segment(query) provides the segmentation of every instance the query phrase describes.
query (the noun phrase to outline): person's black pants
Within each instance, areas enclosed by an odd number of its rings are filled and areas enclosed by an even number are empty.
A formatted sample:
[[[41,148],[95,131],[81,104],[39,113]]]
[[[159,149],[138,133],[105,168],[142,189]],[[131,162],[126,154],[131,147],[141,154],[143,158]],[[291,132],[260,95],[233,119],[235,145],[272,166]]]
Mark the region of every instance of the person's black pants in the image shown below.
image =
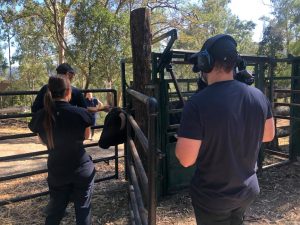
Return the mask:
[[[198,207],[192,202],[196,219],[197,225],[243,225],[244,218],[244,214],[247,208],[249,207],[253,200],[251,200],[246,204],[241,207],[235,209],[227,212],[221,213],[216,213],[210,212]]]
[[[76,218],[76,225],[91,225],[91,200],[94,184],[94,178],[89,182],[83,182],[77,181],[73,183],[61,185],[52,184],[48,182],[50,194],[51,203],[48,207],[48,211],[45,223],[45,225],[59,225],[59,224],[63,217],[71,196],[74,203]]]

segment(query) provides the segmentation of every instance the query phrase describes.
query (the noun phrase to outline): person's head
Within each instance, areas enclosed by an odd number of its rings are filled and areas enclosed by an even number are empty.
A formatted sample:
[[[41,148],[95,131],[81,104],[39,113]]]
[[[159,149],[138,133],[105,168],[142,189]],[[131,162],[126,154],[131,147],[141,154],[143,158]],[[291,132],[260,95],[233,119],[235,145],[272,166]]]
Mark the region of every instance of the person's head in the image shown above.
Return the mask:
[[[51,96],[51,99],[55,100],[59,99],[63,99],[69,101],[71,97],[71,89],[70,80],[67,78],[66,77],[57,75],[58,76],[51,76],[48,81],[48,92]]]
[[[92,92],[87,92],[85,95],[87,99],[91,100],[93,97],[93,96]]]
[[[69,79],[64,76],[60,76],[59,75],[55,76],[51,76],[48,81],[48,89],[45,95],[44,99],[44,103],[45,117],[43,123],[44,128],[46,132],[47,141],[47,145],[49,149],[53,149],[54,147],[54,143],[52,131],[53,124],[55,121],[54,110],[55,106],[54,101],[56,100],[69,101],[71,98],[71,87]]]
[[[224,34],[220,34],[210,38],[206,40],[199,52],[191,56],[190,61],[194,64],[193,71],[196,72],[201,72],[205,74],[208,74],[216,70],[227,73],[231,73],[236,65],[238,57],[238,53],[236,48],[237,44],[233,37]]]
[[[75,72],[71,66],[67,63],[63,63],[61,64],[56,68],[57,74],[57,75],[66,76],[72,83],[73,78],[75,74]]]

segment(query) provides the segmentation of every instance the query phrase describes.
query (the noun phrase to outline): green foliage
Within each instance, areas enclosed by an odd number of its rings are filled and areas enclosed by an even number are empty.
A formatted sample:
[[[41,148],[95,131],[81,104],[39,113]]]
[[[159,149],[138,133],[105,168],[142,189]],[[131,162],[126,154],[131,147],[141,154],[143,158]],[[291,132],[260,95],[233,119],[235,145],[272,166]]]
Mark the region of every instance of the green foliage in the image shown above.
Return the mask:
[[[264,36],[262,41],[260,44],[259,52],[262,52],[267,55],[273,56],[279,56],[291,54],[299,54],[300,42],[298,36],[300,28],[300,9],[299,11],[300,4],[300,0],[294,0],[290,1],[284,0],[272,0],[273,11],[274,19],[264,18],[262,19],[268,24],[264,31]]]
[[[219,1],[213,0],[204,0],[197,4],[187,4],[184,9],[182,15],[184,22],[179,29],[180,31],[180,38],[175,47],[187,49],[200,49],[205,40],[210,37],[217,34],[224,33],[231,34],[237,41],[239,45],[239,51],[242,53],[253,53],[253,44],[251,40],[252,31],[255,27],[254,23],[250,21],[243,21],[239,20],[236,16],[232,15],[228,7],[230,1],[226,0]]]
[[[0,39],[7,45],[13,46],[18,49],[9,61],[5,61],[0,52],[0,65],[2,69],[1,75],[8,73],[8,66],[15,61],[19,64],[18,72],[12,78],[14,90],[24,89],[29,90],[38,89],[47,79],[49,75],[55,73],[55,68],[60,60],[65,57],[66,61],[73,65],[77,69],[76,85],[82,88],[104,88],[106,82],[112,82],[114,87],[120,87],[120,59],[131,57],[131,51],[129,25],[130,10],[143,6],[148,7],[151,11],[151,25],[153,38],[158,36],[173,28],[178,28],[179,39],[175,43],[174,48],[199,50],[206,39],[213,35],[221,33],[231,34],[238,41],[238,49],[241,54],[253,54],[257,53],[270,56],[281,57],[288,54],[299,55],[300,51],[299,33],[300,29],[300,0],[272,0],[274,19],[263,18],[266,24],[262,42],[258,44],[251,39],[255,25],[252,21],[241,20],[230,11],[229,6],[230,0],[204,0],[194,1],[172,0],[163,1],[137,0],[130,1],[80,0],[14,0],[10,1],[0,1]],[[178,66],[174,70],[179,78],[192,77],[196,75],[188,72],[190,67]],[[166,43],[162,42],[153,46],[152,51],[162,51]],[[288,68],[279,65],[276,69],[280,75],[288,72]],[[127,66],[128,72],[131,70],[130,65]]]
[[[85,88],[89,87],[91,83],[95,86],[99,87],[103,87],[103,80],[112,81],[116,80],[119,73],[119,63],[122,57],[126,57],[129,56],[129,20],[128,15],[124,14],[117,15],[93,1],[83,1],[77,5],[75,14],[71,21],[71,32],[74,38],[73,42],[70,46],[70,54],[72,54],[76,62],[76,66],[80,68],[82,74],[85,78],[86,82]]]

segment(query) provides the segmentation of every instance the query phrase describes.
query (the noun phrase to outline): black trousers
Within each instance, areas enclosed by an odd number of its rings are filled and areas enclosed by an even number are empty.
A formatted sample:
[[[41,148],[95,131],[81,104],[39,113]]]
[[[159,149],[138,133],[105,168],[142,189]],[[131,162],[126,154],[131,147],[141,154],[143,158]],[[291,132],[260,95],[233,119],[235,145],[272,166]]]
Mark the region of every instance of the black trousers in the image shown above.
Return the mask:
[[[253,202],[254,198],[253,200],[249,200],[246,204],[240,207],[230,211],[222,213],[218,213],[210,212],[198,207],[192,202],[196,219],[197,225],[243,225],[244,218],[244,214],[246,210],[250,205]]]
[[[94,174],[91,180],[87,182],[80,182],[80,180],[67,184],[60,185],[52,184],[48,181],[49,188],[50,194],[50,202],[48,206],[48,210],[45,225],[59,225],[63,217],[71,196],[74,203],[75,212],[76,218],[76,225],[91,225],[91,199],[93,191],[94,185]]]

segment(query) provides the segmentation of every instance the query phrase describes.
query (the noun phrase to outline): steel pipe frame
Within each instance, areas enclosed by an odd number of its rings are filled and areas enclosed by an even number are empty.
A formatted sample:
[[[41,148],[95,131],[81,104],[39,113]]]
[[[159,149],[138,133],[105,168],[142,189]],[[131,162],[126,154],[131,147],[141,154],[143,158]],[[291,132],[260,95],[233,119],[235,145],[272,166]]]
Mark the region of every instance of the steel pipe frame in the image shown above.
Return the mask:
[[[290,164],[292,162],[288,159],[286,160],[281,162],[275,163],[268,165],[262,167],[263,171],[274,167],[278,167]]]
[[[130,151],[131,155],[133,159],[134,167],[135,165],[136,171],[137,173],[142,186],[142,189],[145,195],[148,195],[148,178],[144,168],[141,160],[138,154],[138,152],[136,148],[133,140],[129,136],[129,146],[128,144]]]
[[[46,169],[40,169],[42,170],[37,170],[23,173],[15,174],[7,176],[0,177],[0,182],[6,181],[10,180],[15,179],[26,177],[34,175],[36,175],[48,172],[48,170]],[[114,156],[111,156],[107,157],[96,159],[93,160],[93,163],[104,162],[111,160],[115,160],[117,158]]]
[[[138,139],[142,145],[142,148],[146,151],[146,155],[148,160],[148,195],[147,199],[148,213],[148,223],[146,224],[152,225],[156,224],[156,163],[157,146],[156,139],[156,119],[158,112],[156,99],[152,98],[134,90],[128,88],[126,91],[128,95],[145,104],[147,108],[148,120],[148,140],[142,131],[141,131],[133,117],[130,115],[128,111],[127,116],[130,125],[134,126],[133,128]],[[129,125],[127,129],[129,137],[131,137]],[[128,161],[132,156],[130,156],[130,152],[127,152]],[[127,161],[127,169],[126,171],[130,173],[128,168],[130,165]],[[127,109],[129,111],[130,103],[127,102]],[[130,146],[130,142],[126,144]],[[139,140],[141,137],[143,140]],[[134,198],[132,200],[136,201]],[[133,207],[135,206],[131,204]]]
[[[42,192],[34,194],[18,197],[5,200],[0,201],[0,206],[3,206],[9,204],[18,202],[35,198],[47,195],[49,194],[49,191],[45,191],[47,192]],[[95,180],[95,183],[97,183],[108,180],[113,179],[117,178],[116,177],[115,175],[111,176],[110,176],[102,178]]]
[[[146,225],[147,223],[148,212],[147,211],[145,208],[145,207],[142,195],[141,190],[139,187],[138,179],[137,178],[133,164],[129,166],[129,171],[130,179],[133,185],[134,193],[136,201],[139,214],[143,225]]]
[[[139,127],[137,123],[134,119],[133,116],[129,115],[127,117],[130,124],[134,131],[136,136],[143,148],[142,148],[144,155],[148,156],[148,141],[141,129]]]

